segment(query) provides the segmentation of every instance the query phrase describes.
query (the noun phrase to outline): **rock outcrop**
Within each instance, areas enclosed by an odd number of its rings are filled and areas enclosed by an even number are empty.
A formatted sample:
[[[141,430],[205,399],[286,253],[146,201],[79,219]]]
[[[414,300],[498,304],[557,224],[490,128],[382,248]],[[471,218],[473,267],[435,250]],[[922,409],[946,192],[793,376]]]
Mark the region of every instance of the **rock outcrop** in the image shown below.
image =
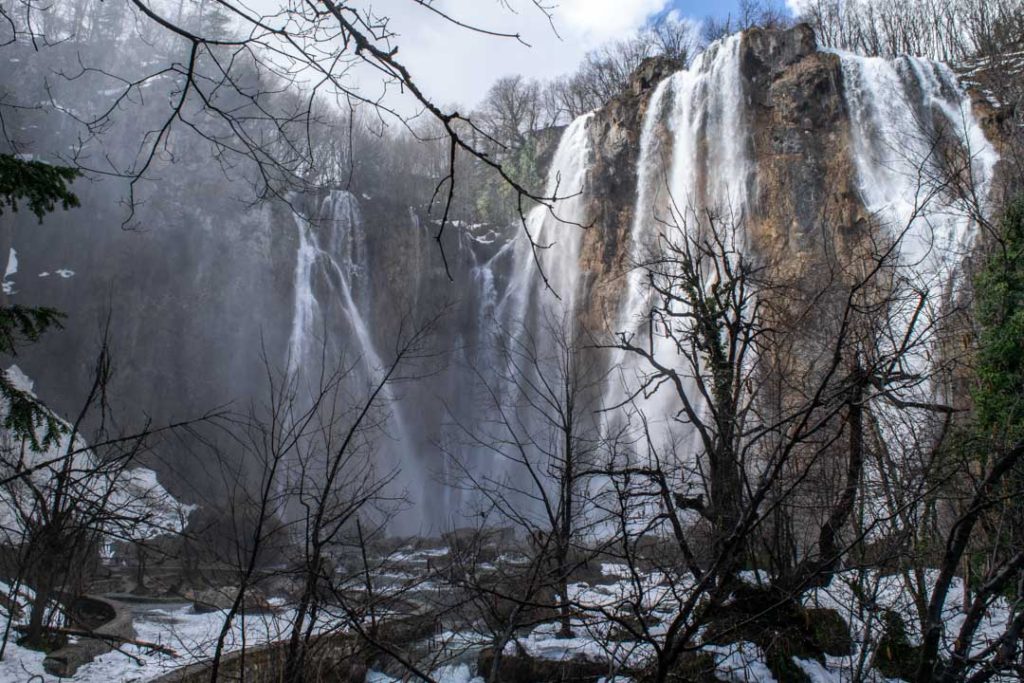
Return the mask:
[[[96,596],[81,596],[69,602],[68,609],[73,618],[72,624],[76,627],[94,633],[97,637],[80,637],[61,648],[48,653],[43,662],[43,668],[49,674],[61,677],[73,677],[78,669],[101,655],[111,651],[119,642],[130,641],[134,636],[131,611],[127,606],[116,601]]]
[[[527,296],[514,292],[515,240],[523,240],[523,226],[490,224],[474,215],[474,197],[460,197],[459,212],[438,243],[439,212],[430,200],[437,180],[424,160],[386,160],[362,165],[349,186],[335,190],[358,220],[341,222],[324,210],[325,196],[311,194],[257,208],[237,208],[217,197],[227,188],[185,177],[160,191],[143,214],[155,229],[125,236],[118,228],[106,193],[85,193],[85,211],[113,229],[85,238],[71,234],[79,214],[63,214],[41,229],[24,224],[15,242],[24,270],[42,274],[59,265],[76,272],[73,288],[55,277],[41,278],[17,302],[50,305],[72,312],[67,330],[26,351],[25,364],[39,377],[42,397],[56,396],[60,412],[74,413],[92,367],[88,352],[108,303],[114,308],[113,341],[126,386],[111,393],[160,420],[180,419],[235,400],[239,406],[265,394],[263,362],[283,370],[302,317],[297,295],[302,237],[293,208],[313,218],[324,248],[312,262],[317,281],[306,279],[318,307],[305,323],[309,339],[325,345],[335,366],[361,361],[368,376],[413,321],[443,309],[432,357],[440,368],[427,382],[404,386],[387,427],[393,438],[381,470],[397,466],[423,506],[404,532],[437,531],[420,525],[443,524],[461,496],[438,483],[442,443],[455,415],[464,424],[480,423],[481,405],[471,388],[478,378],[470,368],[495,366],[485,347],[519,321],[499,320],[502,302],[515,295],[532,302],[554,300],[539,281]],[[577,317],[598,335],[636,323],[622,312],[637,254],[657,243],[658,220],[670,220],[672,174],[689,173],[685,199],[701,212],[712,207],[723,187],[733,186],[747,245],[788,289],[776,297],[780,316],[822,292],[822,278],[854,279],[879,238],[878,228],[859,182],[851,92],[842,55],[820,51],[807,25],[785,30],[752,30],[713,47],[687,71],[669,59],[649,59],[638,68],[626,90],[592,115],[586,131],[589,144],[581,224],[579,262],[559,267],[578,267]],[[900,76],[944,102],[917,103],[923,127],[930,129],[956,95],[941,73],[913,73],[921,64],[905,62]],[[1013,115],[978,96],[974,104],[986,133],[995,137]],[[536,135],[532,165],[538,176],[554,156],[559,130],[551,129]],[[177,472],[202,469],[200,451],[162,473],[173,492]],[[650,216],[636,219],[641,178],[662,194],[651,198]],[[350,246],[358,230],[358,257],[327,259],[332,239]],[[690,88],[689,112],[676,111],[675,88]],[[645,125],[655,152],[641,160]],[[354,296],[350,307],[339,293],[343,283]],[[349,307],[358,308],[361,337]],[[200,498],[217,495],[200,483]],[[898,148],[904,139],[882,140]]]

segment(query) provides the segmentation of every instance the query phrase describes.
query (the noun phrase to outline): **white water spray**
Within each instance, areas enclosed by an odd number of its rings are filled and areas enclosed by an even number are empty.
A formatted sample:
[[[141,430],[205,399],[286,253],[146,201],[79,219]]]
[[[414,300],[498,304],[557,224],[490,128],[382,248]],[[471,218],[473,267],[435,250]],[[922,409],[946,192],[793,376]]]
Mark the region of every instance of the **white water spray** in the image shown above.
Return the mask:
[[[545,196],[557,198],[550,207],[540,204],[528,213],[525,226],[530,238],[520,233],[515,244],[513,274],[505,296],[494,311],[498,320],[507,325],[536,325],[545,306],[554,306],[556,310],[571,315],[575,312],[580,275],[580,248],[587,219],[585,209],[586,176],[592,155],[588,129],[594,113],[587,113],[575,119],[563,133],[551,164],[547,178]],[[535,251],[530,239],[540,248]]]
[[[851,120],[852,148],[860,194],[866,207],[897,248],[899,275],[926,298],[920,314],[915,300],[897,304],[889,315],[892,331],[880,339],[884,351],[896,355],[904,337],[915,343],[909,353],[902,354],[902,368],[922,380],[897,389],[904,401],[942,402],[942,386],[934,377],[936,360],[941,354],[937,337],[942,325],[938,320],[945,314],[963,276],[961,265],[973,246],[977,231],[977,216],[988,214],[988,197],[998,156],[973,114],[971,102],[948,67],[925,59],[906,57],[890,60],[839,53],[843,69],[845,97]],[[934,415],[922,413],[912,427],[905,416],[880,399],[873,404],[886,442],[911,444],[922,424]],[[956,172],[972,191],[965,193],[950,192],[949,175]],[[948,145],[958,148],[953,157],[963,168],[949,168]]]
[[[739,63],[741,35],[734,35],[711,46],[691,67],[661,82],[653,93],[642,126],[637,172],[637,195],[629,241],[629,259],[633,268],[627,275],[626,293],[620,304],[616,329],[633,335],[634,343],[650,342],[656,359],[669,367],[678,366],[678,351],[672,341],[656,330],[651,341],[647,323],[652,302],[645,269],[637,267],[656,255],[660,236],[671,226],[693,236],[709,211],[723,217],[724,226],[740,225],[746,210],[753,174],[746,103]],[[681,429],[675,419],[682,407],[674,388],[666,386],[641,398],[642,409],[656,429],[657,437],[664,442],[674,441],[688,460],[697,450],[694,430]],[[644,366],[635,355],[618,350],[611,355],[613,371],[603,402],[606,407],[617,405],[638,391],[644,380]],[[703,403],[692,377],[683,388],[699,411]],[[731,240],[733,231],[721,237]],[[741,246],[727,242],[732,249]]]

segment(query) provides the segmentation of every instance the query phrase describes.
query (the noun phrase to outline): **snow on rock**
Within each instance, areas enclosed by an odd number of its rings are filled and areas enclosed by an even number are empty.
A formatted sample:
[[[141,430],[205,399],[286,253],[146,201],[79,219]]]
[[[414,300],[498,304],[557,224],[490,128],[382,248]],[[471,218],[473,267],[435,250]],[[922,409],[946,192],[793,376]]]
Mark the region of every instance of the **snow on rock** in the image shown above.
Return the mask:
[[[627,578],[631,576],[632,572],[628,564],[620,563],[609,563],[601,563],[601,572],[602,576],[621,578]]]
[[[503,653],[512,656],[524,651],[530,658],[554,661],[565,661],[581,658],[597,662],[610,662],[619,667],[642,667],[653,654],[653,650],[649,645],[635,642],[619,642],[609,641],[602,636],[607,630],[608,624],[591,625],[575,619],[572,624],[573,637],[565,638],[557,636],[561,625],[557,623],[546,623],[537,627],[524,638],[519,638],[506,644]]]
[[[14,288],[14,282],[9,279],[12,275],[16,274],[18,270],[18,262],[16,250],[12,247],[9,251],[9,255],[2,282],[2,289],[4,294],[11,295],[15,293]]]
[[[719,679],[733,683],[777,683],[770,670],[764,662],[765,658],[760,649],[755,644],[748,642],[741,642],[731,645],[724,646],[712,645],[706,645],[703,650],[710,653],[715,657],[716,669],[715,674]]]
[[[72,435],[72,425],[57,418],[64,432],[57,443],[48,445],[38,452],[19,440],[8,430],[0,428],[0,475],[6,476],[25,471],[24,479],[17,479],[0,488],[0,540],[7,543],[20,543],[26,524],[36,515],[40,504],[49,503],[55,493],[59,475],[63,476],[71,497],[84,503],[78,506],[99,521],[110,532],[115,524],[118,538],[141,540],[167,533],[176,533],[182,530],[193,507],[181,504],[165,490],[152,470],[140,467],[130,468],[114,463],[100,463],[79,434]],[[33,383],[15,364],[3,372],[15,388],[34,396]],[[0,403],[0,419],[6,416],[7,406]],[[37,435],[41,442],[45,426],[39,425]],[[99,506],[117,513],[104,516]]]
[[[612,608],[626,601],[636,601],[643,611],[669,613],[677,609],[679,605],[677,595],[689,589],[693,582],[692,575],[686,574],[670,578],[660,571],[655,571],[642,574],[635,583],[629,577],[609,584],[602,583],[593,585],[581,582],[569,585],[569,597],[571,601],[588,608]],[[673,593],[673,585],[677,591]]]

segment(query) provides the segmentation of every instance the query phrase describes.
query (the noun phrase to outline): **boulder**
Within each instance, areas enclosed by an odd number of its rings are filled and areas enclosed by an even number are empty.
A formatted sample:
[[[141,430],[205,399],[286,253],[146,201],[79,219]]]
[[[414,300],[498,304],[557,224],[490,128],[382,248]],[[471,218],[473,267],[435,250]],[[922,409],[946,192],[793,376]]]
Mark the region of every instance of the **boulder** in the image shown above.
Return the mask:
[[[596,683],[597,679],[609,676],[609,663],[591,660],[579,655],[559,660],[535,658],[520,652],[520,654],[503,654],[498,667],[497,677],[490,683],[560,683],[572,681],[574,683]],[[495,654],[493,647],[482,650],[478,658],[478,675],[487,678],[492,668]]]
[[[872,662],[872,666],[885,677],[912,680],[915,675],[921,652],[920,646],[915,646],[910,643],[904,621],[901,615],[893,610],[886,610],[883,615],[883,624],[884,628],[882,637],[879,641]]]
[[[109,652],[118,639],[131,640],[134,636],[131,613],[127,606],[119,602],[96,596],[80,596],[69,602],[67,608],[72,617],[72,627],[92,631],[100,635],[111,636],[113,640],[83,637],[49,653],[43,661],[43,668],[49,674],[60,677],[73,677],[81,666],[92,661],[98,656]]]

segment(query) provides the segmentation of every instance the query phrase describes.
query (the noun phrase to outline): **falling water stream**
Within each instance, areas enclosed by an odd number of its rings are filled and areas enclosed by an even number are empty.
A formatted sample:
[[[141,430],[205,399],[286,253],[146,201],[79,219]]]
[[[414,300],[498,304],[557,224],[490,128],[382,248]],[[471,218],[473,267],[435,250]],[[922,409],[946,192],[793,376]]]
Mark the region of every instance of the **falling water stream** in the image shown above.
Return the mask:
[[[580,274],[579,258],[583,232],[586,227],[586,180],[591,154],[588,126],[594,113],[587,113],[575,119],[562,134],[548,173],[544,195],[555,199],[550,205],[540,204],[529,211],[525,221],[525,234],[519,233],[513,247],[513,274],[507,292],[496,307],[495,315],[505,326],[538,325],[546,310],[575,312]]]
[[[947,67],[921,58],[903,57],[893,60],[863,57],[841,53],[846,101],[851,115],[853,152],[860,192],[868,211],[876,216],[894,239],[899,238],[901,262],[922,288],[941,291],[953,282],[961,262],[973,244],[976,228],[973,211],[984,210],[997,156],[974,117],[970,101]],[[983,205],[971,207],[963,198],[952,196],[945,188],[947,171],[939,142],[942,134],[952,137],[969,160],[970,183]]]
[[[925,295],[925,304],[918,315],[916,299],[896,303],[889,315],[892,332],[879,338],[885,352],[893,353],[905,337],[917,342],[902,358],[906,371],[922,379],[899,388],[902,400],[924,403],[943,402],[943,383],[934,377],[936,360],[943,354],[938,346],[940,320],[957,294],[964,259],[969,255],[977,233],[977,216],[987,214],[989,193],[998,156],[974,116],[970,100],[948,67],[922,58],[904,57],[892,60],[841,53],[845,97],[851,120],[852,148],[859,189],[864,205],[896,246],[900,273],[913,289]],[[905,414],[883,401],[873,402],[884,439],[889,443],[910,444],[930,416],[922,412],[910,425]],[[971,191],[964,196],[948,183],[951,171],[965,178]]]
[[[930,186],[943,172],[934,142],[937,129],[944,127],[971,159],[967,169],[976,197],[987,198],[997,156],[972,114],[970,103],[948,68],[922,59],[869,59],[841,53],[845,98],[851,126],[850,147],[862,202],[898,242],[901,267],[920,290],[932,292],[932,310],[938,314],[943,296],[955,286],[963,257],[972,246],[976,229],[971,206]],[[640,132],[635,203],[627,243],[627,261],[634,266],[651,258],[668,229],[691,235],[710,227],[706,217],[715,213],[717,228],[740,226],[725,236],[726,246],[742,253],[746,242],[742,229],[757,184],[748,99],[741,70],[741,35],[717,41],[687,68],[660,82],[650,96]],[[591,148],[593,112],[575,119],[562,134],[547,176],[545,194],[558,200],[532,208],[517,235],[485,257],[473,255],[466,275],[472,286],[470,328],[459,330],[455,363],[492,367],[498,362],[489,341],[523,328],[543,337],[544,317],[553,312],[572,325],[581,306],[581,249],[589,218],[588,174],[594,153]],[[328,318],[340,314],[351,352],[359,352],[365,378],[377,377],[382,364],[370,322],[373,299],[366,271],[372,267],[358,201],[348,192],[334,191],[323,202],[315,222],[295,218],[299,239],[295,276],[295,308],[289,347],[290,368],[295,372],[319,368],[324,335],[339,322]],[[659,362],[684,371],[674,344],[648,322],[652,298],[643,268],[633,268],[625,277],[612,329],[650,346]],[[663,445],[671,443],[680,459],[692,462],[700,452],[695,430],[679,419],[681,405],[677,391],[665,387],[638,398]],[[606,407],[621,403],[642,385],[645,366],[635,355],[615,350],[608,355],[611,371],[601,402]],[[422,477],[414,445],[423,438],[408,424],[399,405],[392,405],[390,427],[399,464]],[[473,466],[489,476],[500,476],[501,465],[482,458]],[[692,376],[682,386],[700,411],[702,404]],[[910,361],[924,368],[931,349]],[[455,497],[444,494],[446,508],[457,504]],[[933,391],[926,384],[915,391]]]
[[[342,369],[329,364],[338,360],[324,349],[339,348],[346,358],[359,358],[358,371],[354,373],[353,394],[358,397],[381,380],[387,364],[379,353],[367,319],[372,302],[367,271],[369,264],[364,221],[356,198],[350,192],[336,190],[329,192],[312,219],[293,214],[299,238],[294,281],[294,313],[288,349],[289,374],[299,378],[299,391],[316,392],[322,373],[328,374]],[[384,439],[380,447],[388,457],[381,462],[383,472],[396,465],[409,476],[419,476],[423,473],[415,451],[415,440],[390,384],[384,386],[380,407],[391,412],[386,429],[390,438]],[[337,334],[341,322],[344,339],[331,339],[332,334]],[[332,314],[340,311],[343,321],[331,319]]]
[[[642,125],[637,172],[637,191],[629,240],[629,261],[635,266],[655,257],[660,236],[670,229],[693,236],[702,226],[702,217],[710,211],[726,217],[726,223],[739,225],[746,209],[754,168],[749,154],[750,138],[739,60],[741,36],[737,34],[712,45],[688,68],[662,81],[652,95]],[[627,285],[619,309],[617,331],[633,335],[634,344],[650,343],[655,359],[686,374],[686,368],[678,367],[678,350],[665,333],[654,328],[654,339],[648,339],[647,321],[652,302],[644,268],[635,267],[626,275]],[[671,386],[661,386],[657,391],[640,394],[639,407],[654,426],[658,448],[671,444],[684,459],[690,459],[696,450],[696,431],[675,420],[681,409],[680,398]],[[623,351],[614,351],[611,360],[613,371],[605,393],[604,406],[616,406],[637,392],[645,379],[644,363],[636,356]],[[699,413],[704,403],[692,377],[685,377],[683,389]]]

